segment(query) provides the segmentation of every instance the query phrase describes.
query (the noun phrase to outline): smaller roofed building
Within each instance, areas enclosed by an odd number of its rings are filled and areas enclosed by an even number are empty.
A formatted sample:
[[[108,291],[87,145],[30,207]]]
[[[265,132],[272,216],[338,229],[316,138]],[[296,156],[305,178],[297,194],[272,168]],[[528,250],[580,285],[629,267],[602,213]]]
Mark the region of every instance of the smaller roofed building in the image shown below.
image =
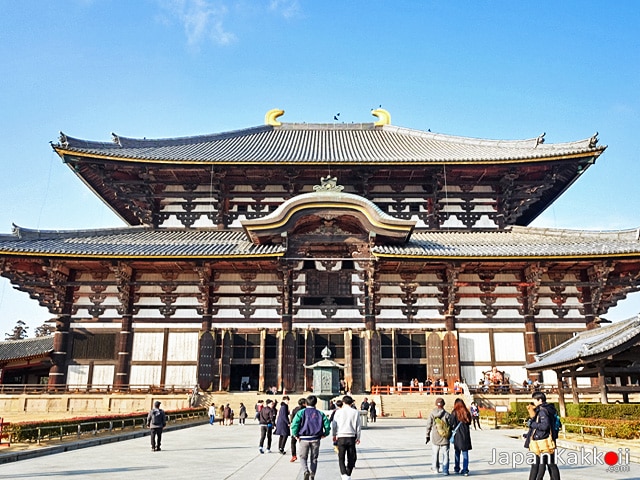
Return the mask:
[[[536,356],[536,361],[525,367],[531,372],[554,370],[558,378],[559,399],[561,408],[564,412],[564,399],[565,379],[571,379],[571,389],[574,403],[578,403],[580,391],[592,391],[594,387],[580,388],[578,379],[589,378],[600,393],[601,403],[609,403],[608,393],[622,393],[624,400],[628,403],[628,394],[640,392],[640,317],[634,317],[627,320],[615,323],[596,329],[583,331],[556,347]]]
[[[0,342],[0,385],[31,384],[48,384],[49,370],[52,364],[51,357],[53,350],[53,336],[42,337],[5,341]]]

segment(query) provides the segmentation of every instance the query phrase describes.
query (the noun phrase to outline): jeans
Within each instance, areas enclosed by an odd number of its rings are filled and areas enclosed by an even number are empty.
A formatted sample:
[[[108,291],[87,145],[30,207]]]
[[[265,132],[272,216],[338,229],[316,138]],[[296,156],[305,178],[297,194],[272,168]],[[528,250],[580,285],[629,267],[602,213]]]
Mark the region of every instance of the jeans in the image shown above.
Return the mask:
[[[151,441],[151,445],[152,449],[156,450],[160,449],[163,429],[162,427],[157,427],[159,428],[151,428],[151,433],[150,437]]]
[[[339,466],[341,474],[350,476],[354,468],[357,459],[356,446],[356,437],[337,437],[338,456]],[[345,465],[345,455],[347,461]]]
[[[464,474],[469,472],[468,465],[469,467],[469,460],[468,451],[462,451],[456,448],[454,450],[454,469],[455,473],[460,473]],[[462,455],[462,470],[460,467],[460,458]]]
[[[212,425],[214,424],[215,420],[215,415],[210,415],[209,418],[209,424]]]
[[[440,445],[432,444],[432,468],[436,473],[441,465],[442,468],[442,473],[449,474],[449,449],[450,445],[448,441],[446,445]]]
[[[261,433],[260,441],[259,446],[262,448],[264,444],[265,436],[267,439],[267,449],[269,450],[271,449],[272,437],[272,428],[267,425],[260,425]]]
[[[303,470],[304,471],[308,471],[315,475],[317,469],[317,465],[320,445],[320,439],[316,440],[299,440],[298,444],[299,456]]]

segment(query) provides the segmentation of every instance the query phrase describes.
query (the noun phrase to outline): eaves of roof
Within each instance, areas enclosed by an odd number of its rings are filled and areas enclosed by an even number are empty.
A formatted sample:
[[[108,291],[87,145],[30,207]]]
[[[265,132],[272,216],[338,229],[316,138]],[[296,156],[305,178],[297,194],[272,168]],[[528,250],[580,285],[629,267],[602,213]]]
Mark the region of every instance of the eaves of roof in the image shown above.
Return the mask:
[[[607,146],[598,146],[596,137],[571,142],[552,144],[541,143],[540,137],[522,140],[489,140],[440,134],[388,125],[379,127],[372,124],[285,124],[278,126],[261,126],[241,130],[200,136],[160,139],[134,139],[113,135],[112,143],[87,141],[61,134],[60,143],[52,146],[61,157],[67,155],[130,162],[195,164],[327,164],[466,164],[537,162],[599,156]]]
[[[53,336],[48,336],[44,337],[38,337],[30,339],[3,341],[0,342],[0,362],[5,362],[17,360],[24,360],[46,356],[53,352]]]

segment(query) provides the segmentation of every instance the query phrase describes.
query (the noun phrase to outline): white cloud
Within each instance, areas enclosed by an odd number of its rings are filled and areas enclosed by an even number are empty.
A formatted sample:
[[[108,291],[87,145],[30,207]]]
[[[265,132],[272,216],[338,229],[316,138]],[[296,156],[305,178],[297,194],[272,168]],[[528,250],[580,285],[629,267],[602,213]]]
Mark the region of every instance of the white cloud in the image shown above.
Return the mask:
[[[270,5],[270,10],[281,12],[285,18],[290,18],[295,17],[299,15],[301,11],[300,5],[298,0],[271,0]]]
[[[227,9],[225,5],[220,2],[209,0],[165,0],[161,4],[184,28],[188,44],[192,46],[195,46],[208,39],[219,45],[227,45],[233,42],[236,38],[234,34],[226,30],[224,26],[224,19],[227,13]]]

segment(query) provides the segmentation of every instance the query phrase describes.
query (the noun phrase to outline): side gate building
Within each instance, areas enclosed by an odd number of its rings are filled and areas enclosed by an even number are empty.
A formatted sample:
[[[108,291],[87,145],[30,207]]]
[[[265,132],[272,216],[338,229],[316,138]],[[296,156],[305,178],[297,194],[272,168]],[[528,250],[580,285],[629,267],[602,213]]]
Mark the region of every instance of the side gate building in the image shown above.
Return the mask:
[[[474,139],[392,126],[389,113],[379,108],[376,123],[348,124],[281,123],[282,110],[268,111],[264,125],[241,130],[183,138],[135,139],[114,135],[111,142],[86,141],[63,134],[53,148],[67,166],[127,224],[120,229],[48,231],[19,227],[0,237],[0,273],[54,315],[56,327],[48,384],[53,389],[67,385],[112,385],[115,390],[137,385],[180,386],[199,384],[202,389],[235,390],[245,386],[303,391],[312,387],[311,374],[302,367],[319,360],[326,345],[342,365],[345,383],[355,392],[425,377],[474,382],[494,365],[520,384],[527,374],[524,365],[535,361],[534,355],[558,345],[579,331],[598,327],[598,317],[638,288],[640,277],[640,244],[638,230],[602,232],[535,228],[527,226],[588,170],[605,149],[596,136],[568,143],[546,144],[543,136],[517,141]]]

